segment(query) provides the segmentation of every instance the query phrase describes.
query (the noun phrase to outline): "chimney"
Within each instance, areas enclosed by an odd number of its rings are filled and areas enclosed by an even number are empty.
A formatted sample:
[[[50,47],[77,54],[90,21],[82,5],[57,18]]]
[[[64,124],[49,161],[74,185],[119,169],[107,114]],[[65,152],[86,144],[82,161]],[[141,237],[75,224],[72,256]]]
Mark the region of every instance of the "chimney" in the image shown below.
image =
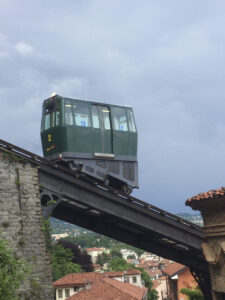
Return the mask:
[[[91,288],[91,282],[87,280],[86,283],[85,288],[86,290],[90,290]]]

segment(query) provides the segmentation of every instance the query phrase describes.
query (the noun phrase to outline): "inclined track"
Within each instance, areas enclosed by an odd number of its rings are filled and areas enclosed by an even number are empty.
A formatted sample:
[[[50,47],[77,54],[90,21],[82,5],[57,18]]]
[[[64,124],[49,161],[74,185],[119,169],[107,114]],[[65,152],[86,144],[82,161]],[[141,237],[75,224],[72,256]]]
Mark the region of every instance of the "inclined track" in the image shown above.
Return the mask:
[[[100,182],[96,182],[96,180],[81,174],[79,180],[85,181],[92,185],[94,185],[96,189],[101,189],[107,192],[112,193],[118,197],[128,200],[140,206],[145,208],[147,210],[153,211],[158,214],[173,220],[177,222],[187,226],[189,228],[193,228],[198,231],[202,231],[201,227],[188,221],[168,212],[157,207],[132,196],[128,196],[121,191],[119,191],[114,188],[107,186]],[[36,165],[47,167],[51,169],[55,169],[59,170],[63,173],[69,174],[75,177],[79,176],[70,170],[60,165],[55,162],[50,161],[42,157],[28,151],[12,144],[0,139],[0,148],[5,150]]]

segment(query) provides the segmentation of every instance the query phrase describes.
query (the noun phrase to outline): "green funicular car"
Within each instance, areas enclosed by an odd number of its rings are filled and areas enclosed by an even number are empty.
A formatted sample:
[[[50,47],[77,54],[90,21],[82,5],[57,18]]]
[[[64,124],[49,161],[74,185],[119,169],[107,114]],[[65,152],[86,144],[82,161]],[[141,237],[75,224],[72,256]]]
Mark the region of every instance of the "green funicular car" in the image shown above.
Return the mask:
[[[85,174],[104,182],[106,184],[121,190],[127,194],[131,193],[133,188],[138,188],[137,138],[137,133],[132,108],[128,107],[75,99],[68,98],[57,95],[54,95],[43,102],[43,109],[41,129],[41,137],[44,157],[52,161],[56,161],[68,165],[71,170]]]

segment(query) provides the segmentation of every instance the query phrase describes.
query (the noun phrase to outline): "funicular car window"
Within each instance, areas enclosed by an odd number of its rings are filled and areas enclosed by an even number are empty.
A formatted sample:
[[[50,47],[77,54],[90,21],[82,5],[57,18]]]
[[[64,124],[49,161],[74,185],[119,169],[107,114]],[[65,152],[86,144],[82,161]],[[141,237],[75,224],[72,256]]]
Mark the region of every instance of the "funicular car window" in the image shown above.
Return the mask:
[[[132,132],[136,132],[136,129],[134,120],[133,113],[131,109],[128,109],[127,112],[128,112],[129,124],[129,130]]]
[[[103,122],[104,129],[109,130],[111,129],[110,121],[109,112],[110,114],[108,107],[101,107],[101,111]]]
[[[55,113],[54,111],[55,107],[55,103],[53,102],[54,103],[50,103],[46,105],[45,114],[45,122],[44,129],[46,130],[50,128],[54,127],[54,123]]]
[[[92,118],[92,122],[93,128],[100,128],[100,123],[99,118],[98,107],[94,105],[92,105],[91,112]]]
[[[86,127],[90,127],[90,117],[89,108],[87,103],[81,103],[77,102],[74,106],[75,116],[75,124],[78,126]]]
[[[65,102],[65,124],[68,125],[74,125],[73,114],[73,110],[71,101],[67,100]]]
[[[60,125],[60,103],[58,102],[56,102],[55,118],[55,125],[58,126]]]
[[[128,126],[127,121],[126,110],[124,108],[114,107],[112,111],[113,111],[112,115],[113,119],[113,127],[115,130],[124,131],[128,131]]]

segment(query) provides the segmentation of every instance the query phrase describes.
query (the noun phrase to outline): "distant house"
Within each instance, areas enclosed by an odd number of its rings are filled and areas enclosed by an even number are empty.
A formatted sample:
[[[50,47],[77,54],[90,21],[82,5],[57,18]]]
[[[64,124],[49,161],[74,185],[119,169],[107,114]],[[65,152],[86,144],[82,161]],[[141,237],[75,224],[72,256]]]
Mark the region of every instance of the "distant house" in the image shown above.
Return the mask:
[[[125,249],[121,249],[120,251],[122,255],[123,259],[127,260],[128,256],[134,256],[136,260],[138,257],[138,256],[135,251]]]
[[[129,283],[135,285],[139,287],[143,287],[144,285],[141,278],[141,272],[138,270],[132,268],[126,271],[116,271],[108,272],[104,273],[107,277],[115,279],[121,282],[124,282]]]
[[[105,253],[109,254],[109,250],[104,248],[100,248],[95,247],[91,248],[86,248],[87,254],[91,256],[91,261],[92,259],[93,264],[95,264],[97,259],[97,256],[103,253]]]
[[[141,278],[141,272],[135,269],[131,269],[126,271],[113,272],[99,273],[92,272],[86,273],[77,273],[69,274],[54,282],[53,285],[56,290],[56,300],[64,300],[73,295],[83,290],[87,290],[92,286],[94,282],[103,280],[105,278],[113,279],[115,281],[119,282],[123,284],[126,283],[133,286],[141,289],[140,291],[146,290],[143,285]],[[140,298],[141,300],[146,298]],[[74,298],[77,299],[79,298]]]
[[[163,276],[156,280],[153,280],[153,288],[157,291],[158,295],[158,300],[165,300],[169,299],[167,297],[167,280],[166,276]]]
[[[153,280],[156,280],[160,277],[162,276],[162,271],[159,269],[155,268],[155,269],[148,270],[146,271],[150,277],[152,281]]]
[[[146,288],[142,288],[126,283],[122,283],[114,279],[108,278],[103,278],[103,279],[99,281],[95,281],[92,285],[92,286],[68,298],[67,300],[94,300],[92,299],[101,300],[147,300],[147,293],[148,289]]]
[[[102,266],[98,264],[94,264],[93,266],[94,268],[94,272],[102,272],[103,270],[103,266]]]
[[[140,257],[140,259],[145,261],[150,260],[154,260],[156,256],[156,255],[153,254],[148,252],[144,252]]]
[[[136,266],[139,264],[139,260],[137,259],[127,259],[127,263],[130,264],[132,264]]]
[[[185,288],[194,288],[198,285],[197,284],[188,267],[178,263],[172,263],[167,267],[162,270],[162,271],[165,275],[167,277],[168,291],[168,295],[169,299],[174,300],[178,300],[176,299],[183,300],[188,300],[188,296],[184,295],[185,294],[180,293],[180,289]]]
[[[52,234],[52,238],[56,241],[63,238],[67,237],[70,235],[67,233],[63,233],[59,234]]]

